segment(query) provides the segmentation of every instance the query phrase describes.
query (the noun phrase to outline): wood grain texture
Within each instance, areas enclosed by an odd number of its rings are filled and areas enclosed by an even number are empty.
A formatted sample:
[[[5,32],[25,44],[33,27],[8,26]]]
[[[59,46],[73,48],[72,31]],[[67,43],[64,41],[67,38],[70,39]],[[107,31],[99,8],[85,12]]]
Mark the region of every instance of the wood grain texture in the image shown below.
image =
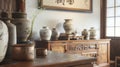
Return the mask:
[[[8,61],[10,62],[5,61],[8,63],[1,64],[0,67],[72,67],[76,66],[77,67],[77,66],[84,67],[92,67],[94,66],[90,63],[93,62],[97,59],[90,57],[92,58],[88,57],[80,56],[76,54],[72,55],[74,54],[70,54],[60,53],[48,51],[48,55],[44,57],[37,58],[33,61],[28,61],[30,62],[26,61]]]

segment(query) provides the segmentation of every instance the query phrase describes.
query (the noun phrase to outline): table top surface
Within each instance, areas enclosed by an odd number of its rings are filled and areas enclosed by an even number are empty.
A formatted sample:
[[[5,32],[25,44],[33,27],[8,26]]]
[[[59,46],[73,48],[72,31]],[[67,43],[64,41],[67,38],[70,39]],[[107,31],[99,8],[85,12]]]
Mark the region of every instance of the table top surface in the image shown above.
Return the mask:
[[[77,55],[79,54],[74,54],[60,53],[48,51],[48,52],[47,56],[36,58],[32,61],[13,61],[15,60],[3,61],[4,62],[0,63],[0,67],[11,67],[9,66],[14,67],[37,67],[35,66],[46,67],[52,65],[61,65],[64,64],[62,65],[67,64],[74,64],[72,63],[79,64],[77,63],[81,64],[90,63],[96,60],[96,59],[92,57],[88,57]]]

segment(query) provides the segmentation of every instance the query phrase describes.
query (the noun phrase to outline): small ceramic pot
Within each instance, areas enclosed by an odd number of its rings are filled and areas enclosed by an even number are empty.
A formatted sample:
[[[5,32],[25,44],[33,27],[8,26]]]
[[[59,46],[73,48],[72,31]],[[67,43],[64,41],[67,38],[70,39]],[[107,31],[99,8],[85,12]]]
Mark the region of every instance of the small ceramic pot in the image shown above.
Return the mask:
[[[45,48],[36,48],[36,57],[46,56],[47,54],[47,49]]]
[[[43,29],[40,30],[40,34],[41,40],[46,41],[50,40],[51,38],[52,33],[50,29],[48,27],[44,26]]]
[[[84,36],[84,39],[87,40],[88,38],[88,33],[87,29],[84,29],[82,32],[82,36]]]
[[[51,40],[54,40],[52,41],[57,40],[58,40],[59,34],[59,32],[55,29],[57,28],[53,28],[52,31]]]
[[[35,56],[34,51],[34,44],[15,44],[17,45],[13,45],[12,48],[12,59],[15,60],[27,60],[25,61],[29,60],[27,61],[31,60],[34,60]]]
[[[90,33],[89,38],[92,39],[97,39],[95,38],[96,36],[96,29],[95,31],[94,27],[91,27],[89,31],[90,31]]]

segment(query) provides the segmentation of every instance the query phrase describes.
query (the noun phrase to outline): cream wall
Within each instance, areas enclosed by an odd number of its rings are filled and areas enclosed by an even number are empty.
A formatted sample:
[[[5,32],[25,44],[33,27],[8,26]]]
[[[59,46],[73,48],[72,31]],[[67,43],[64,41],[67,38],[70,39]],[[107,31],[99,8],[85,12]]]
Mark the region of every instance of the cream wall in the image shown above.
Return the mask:
[[[37,13],[37,16],[34,22],[33,31],[33,39],[37,40],[40,39],[39,33],[40,29],[44,26],[48,26],[51,30],[54,27],[56,27],[59,32],[61,33],[65,32],[63,28],[64,19],[72,19],[73,21],[73,23],[75,27],[76,28],[73,28],[77,30],[79,35],[81,35],[81,31],[85,28],[89,30],[91,28],[89,27],[94,27],[96,30],[97,34],[96,38],[99,38],[100,36],[100,0],[93,0],[93,11],[92,13],[76,12],[67,11],[51,10],[43,10],[37,9],[37,0],[26,0],[26,11],[28,15],[28,18],[31,22],[33,18],[33,15],[34,17]]]

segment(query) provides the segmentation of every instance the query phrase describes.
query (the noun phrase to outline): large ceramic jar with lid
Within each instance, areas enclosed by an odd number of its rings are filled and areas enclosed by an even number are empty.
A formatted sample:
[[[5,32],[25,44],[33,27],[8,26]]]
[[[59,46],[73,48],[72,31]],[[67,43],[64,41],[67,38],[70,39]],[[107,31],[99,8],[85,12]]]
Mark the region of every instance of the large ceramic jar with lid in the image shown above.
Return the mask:
[[[65,19],[65,21],[63,25],[64,29],[66,34],[71,34],[73,29],[72,19]]]
[[[6,52],[8,44],[8,29],[6,25],[6,24],[1,21],[0,22],[0,62],[4,59]]]
[[[51,39],[52,32],[51,31],[48,27],[44,26],[40,31],[40,36],[41,40],[43,40],[47,41]]]
[[[12,14],[13,20],[11,22],[16,25],[17,33],[17,41],[18,43],[27,41],[27,39],[29,36],[31,32],[31,24],[29,20],[27,20],[27,14],[25,13],[21,13],[17,12],[19,13],[14,13]]]

